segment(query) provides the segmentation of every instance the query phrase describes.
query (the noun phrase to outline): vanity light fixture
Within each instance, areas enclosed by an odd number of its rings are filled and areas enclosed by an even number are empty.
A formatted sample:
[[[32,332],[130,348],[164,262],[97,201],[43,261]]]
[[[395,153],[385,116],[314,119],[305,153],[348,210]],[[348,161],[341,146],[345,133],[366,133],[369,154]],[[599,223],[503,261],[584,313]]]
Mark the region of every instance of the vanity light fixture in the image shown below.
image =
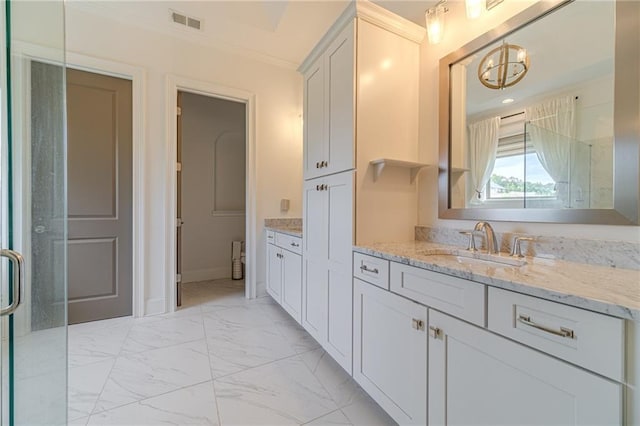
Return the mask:
[[[447,0],[440,0],[435,6],[428,9],[425,13],[425,17],[428,39],[430,44],[438,44],[442,39],[444,31],[444,15],[449,9],[445,5]]]
[[[491,89],[499,89],[501,90],[514,85],[524,78],[530,67],[530,60],[528,55],[526,49],[514,44],[510,44],[504,41],[501,45],[492,50],[483,58],[478,67],[478,78],[483,85]]]
[[[474,19],[478,18],[486,7],[486,0],[465,0],[466,10],[466,15],[468,19]]]

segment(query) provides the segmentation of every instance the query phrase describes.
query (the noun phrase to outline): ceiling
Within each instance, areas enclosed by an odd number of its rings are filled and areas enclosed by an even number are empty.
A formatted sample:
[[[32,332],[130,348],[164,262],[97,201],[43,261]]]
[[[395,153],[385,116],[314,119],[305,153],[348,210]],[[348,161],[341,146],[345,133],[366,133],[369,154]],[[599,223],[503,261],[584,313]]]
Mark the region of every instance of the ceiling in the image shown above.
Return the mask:
[[[233,49],[240,52],[256,55],[294,67],[300,64],[349,3],[349,0],[262,0],[194,1],[184,0],[158,1],[142,0],[134,1],[66,0],[67,7],[77,8],[135,26],[161,32],[202,44]],[[431,2],[415,1],[377,0],[373,1],[399,15],[423,25],[424,11]],[[202,30],[198,31],[175,24],[170,19],[170,9],[203,21]]]
[[[514,33],[503,40],[526,48],[531,62],[529,71],[522,81],[511,87],[501,90],[488,89],[481,84],[478,78],[478,65],[485,54],[502,43],[501,39],[478,52],[467,60],[467,116],[486,116],[504,110],[508,111],[528,103],[533,99],[542,98],[548,93],[555,93],[612,75],[614,67],[615,21],[615,3],[611,2],[588,1],[590,2],[573,2]],[[504,106],[501,101],[507,98],[515,99],[514,103]]]

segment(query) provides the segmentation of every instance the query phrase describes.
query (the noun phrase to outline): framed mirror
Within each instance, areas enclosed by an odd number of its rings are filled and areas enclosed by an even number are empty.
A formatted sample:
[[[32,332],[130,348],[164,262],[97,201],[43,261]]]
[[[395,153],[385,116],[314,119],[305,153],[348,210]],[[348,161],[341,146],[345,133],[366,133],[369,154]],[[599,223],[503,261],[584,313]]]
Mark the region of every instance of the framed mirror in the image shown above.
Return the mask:
[[[640,163],[640,3],[627,1],[607,1],[564,0],[539,2],[492,30],[440,60],[440,134],[439,217],[449,219],[638,225],[639,221]]]

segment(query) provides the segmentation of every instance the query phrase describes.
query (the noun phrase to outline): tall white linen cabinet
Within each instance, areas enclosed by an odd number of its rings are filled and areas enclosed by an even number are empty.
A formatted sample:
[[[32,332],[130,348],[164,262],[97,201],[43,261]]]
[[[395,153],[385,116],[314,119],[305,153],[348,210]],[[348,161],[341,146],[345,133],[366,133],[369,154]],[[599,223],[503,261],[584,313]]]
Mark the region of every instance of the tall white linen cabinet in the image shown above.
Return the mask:
[[[353,288],[352,247],[354,243],[412,240],[417,217],[417,190],[414,181],[416,168],[406,168],[418,160],[419,47],[426,32],[423,28],[369,2],[352,2],[316,46],[298,69],[304,76],[304,149],[302,325],[347,372],[352,373]]]

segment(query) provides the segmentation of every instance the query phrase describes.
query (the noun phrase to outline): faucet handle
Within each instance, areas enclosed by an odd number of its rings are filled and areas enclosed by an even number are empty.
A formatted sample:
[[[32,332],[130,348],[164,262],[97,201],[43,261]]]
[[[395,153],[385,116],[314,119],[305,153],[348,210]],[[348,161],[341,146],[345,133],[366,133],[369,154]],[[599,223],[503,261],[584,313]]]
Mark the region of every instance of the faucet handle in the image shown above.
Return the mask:
[[[531,237],[521,236],[515,236],[513,240],[510,256],[520,258],[525,257],[522,253],[521,244],[522,241],[535,241],[535,238]]]
[[[476,234],[472,231],[459,231],[459,233],[463,235],[467,235],[469,238],[468,242],[468,246],[466,250],[474,252],[477,251],[475,244],[475,238],[474,234]]]

